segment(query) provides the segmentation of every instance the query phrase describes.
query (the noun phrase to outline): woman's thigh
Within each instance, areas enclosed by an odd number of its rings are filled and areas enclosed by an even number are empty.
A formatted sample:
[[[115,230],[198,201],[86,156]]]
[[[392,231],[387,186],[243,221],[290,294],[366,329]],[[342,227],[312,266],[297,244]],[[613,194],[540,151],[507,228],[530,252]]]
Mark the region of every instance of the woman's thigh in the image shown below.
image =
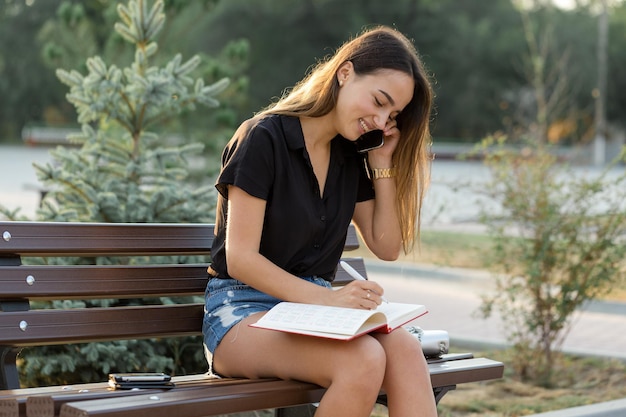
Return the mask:
[[[330,383],[338,378],[360,378],[365,374],[374,376],[373,381],[377,379],[376,374],[383,375],[386,363],[386,355],[380,343],[373,337],[363,336],[351,341],[343,341],[299,335],[252,327],[248,325],[255,322],[265,313],[258,313],[244,319],[229,331],[216,348],[213,359],[215,372],[224,376],[253,378],[274,377],[285,379],[295,379],[315,383],[321,386],[328,387]]]

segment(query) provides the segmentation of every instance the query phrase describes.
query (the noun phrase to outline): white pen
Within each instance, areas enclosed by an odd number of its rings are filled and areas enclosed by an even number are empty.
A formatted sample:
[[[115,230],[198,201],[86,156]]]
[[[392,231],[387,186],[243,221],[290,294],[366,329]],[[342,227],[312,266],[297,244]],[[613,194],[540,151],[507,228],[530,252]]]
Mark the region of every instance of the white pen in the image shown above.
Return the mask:
[[[342,260],[340,262],[341,267],[351,276],[355,279],[358,280],[366,280],[363,276],[346,262]],[[385,297],[381,296],[382,302],[383,300],[385,303],[389,303],[388,302]]]

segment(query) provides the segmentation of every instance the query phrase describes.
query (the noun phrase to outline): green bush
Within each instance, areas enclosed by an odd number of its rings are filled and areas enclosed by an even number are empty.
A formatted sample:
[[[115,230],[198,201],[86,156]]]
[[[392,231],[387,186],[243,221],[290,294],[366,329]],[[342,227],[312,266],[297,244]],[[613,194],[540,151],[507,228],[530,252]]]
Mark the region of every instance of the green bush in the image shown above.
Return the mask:
[[[523,148],[506,147],[503,139],[488,138],[483,144],[484,163],[490,169],[491,177],[487,183],[479,185],[479,190],[502,209],[496,211],[483,209],[480,217],[495,243],[488,260],[497,273],[495,293],[483,298],[482,312],[487,317],[495,310],[500,312],[506,324],[506,332],[515,349],[513,365],[522,377],[536,381],[539,385],[550,386],[553,382],[553,350],[558,349],[567,334],[575,312],[587,302],[610,291],[613,284],[623,281],[625,275],[626,235],[626,172],[611,165],[602,170],[582,175],[566,163],[559,162],[549,147],[534,145]]]

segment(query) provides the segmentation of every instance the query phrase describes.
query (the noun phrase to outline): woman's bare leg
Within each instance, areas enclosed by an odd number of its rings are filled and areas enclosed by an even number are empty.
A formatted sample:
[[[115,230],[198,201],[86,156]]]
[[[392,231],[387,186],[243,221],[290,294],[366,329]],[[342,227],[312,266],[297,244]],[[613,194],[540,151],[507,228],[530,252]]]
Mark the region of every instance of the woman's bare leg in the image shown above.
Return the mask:
[[[225,376],[254,378],[273,377],[311,382],[328,388],[316,412],[316,417],[335,416],[365,417],[370,415],[383,382],[386,364],[386,355],[380,343],[372,337],[364,336],[348,342],[292,334],[250,327],[247,325],[258,320],[260,313],[245,319],[228,332],[214,353],[214,371]]]
[[[387,394],[389,417],[407,417],[411,416],[430,417],[435,417],[437,413],[429,371],[419,341],[412,335],[403,329],[397,329],[389,334],[372,334],[379,341],[387,353],[386,366],[383,388]]]

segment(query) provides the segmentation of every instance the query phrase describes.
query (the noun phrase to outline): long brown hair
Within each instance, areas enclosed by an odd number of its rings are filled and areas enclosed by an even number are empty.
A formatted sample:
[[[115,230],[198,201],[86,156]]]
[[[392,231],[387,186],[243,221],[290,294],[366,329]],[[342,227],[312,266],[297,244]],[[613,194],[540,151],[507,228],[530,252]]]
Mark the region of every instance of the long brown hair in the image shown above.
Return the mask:
[[[405,253],[410,252],[419,238],[421,211],[424,196],[430,181],[431,156],[430,151],[431,139],[429,127],[433,94],[429,78],[414,46],[406,37],[396,30],[386,27],[378,26],[362,32],[359,36],[346,42],[331,56],[317,63],[301,81],[283,95],[279,100],[262,111],[257,115],[278,114],[294,116],[319,117],[327,114],[335,108],[339,89],[336,73],[340,66],[347,61],[352,62],[356,75],[371,74],[384,69],[398,70],[414,78],[414,90],[412,99],[396,119],[401,133],[401,138],[393,155],[393,163],[397,170],[396,186],[397,190],[396,197]]]

